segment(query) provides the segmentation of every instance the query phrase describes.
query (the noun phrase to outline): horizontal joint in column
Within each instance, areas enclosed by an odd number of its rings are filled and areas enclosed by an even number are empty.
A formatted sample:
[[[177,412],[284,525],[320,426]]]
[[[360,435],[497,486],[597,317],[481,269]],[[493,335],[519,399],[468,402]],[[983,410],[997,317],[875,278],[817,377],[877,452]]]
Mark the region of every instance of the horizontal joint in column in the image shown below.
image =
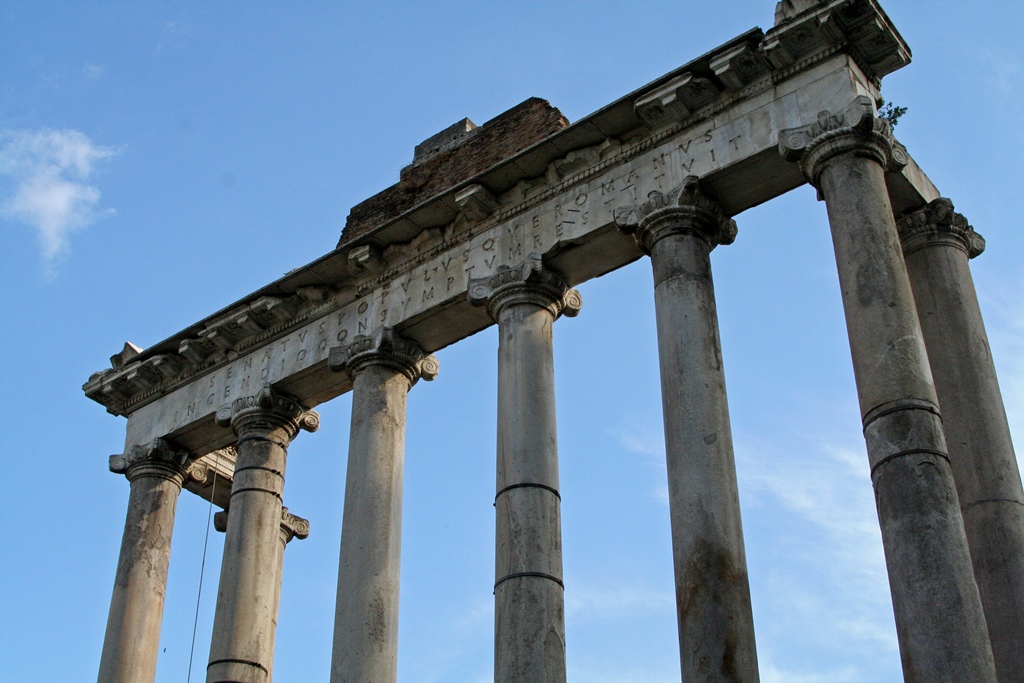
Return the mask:
[[[559,500],[561,499],[559,491],[552,487],[544,484],[527,482],[523,482],[506,486],[497,492],[495,496],[495,500],[502,495],[514,489],[523,488],[535,488],[542,489],[554,494]]]
[[[496,590],[498,586],[507,581],[512,579],[523,578],[540,578],[552,581],[564,590],[564,584],[561,579],[553,575],[542,572],[531,572],[518,572],[506,575],[500,579],[495,583],[494,588]]]

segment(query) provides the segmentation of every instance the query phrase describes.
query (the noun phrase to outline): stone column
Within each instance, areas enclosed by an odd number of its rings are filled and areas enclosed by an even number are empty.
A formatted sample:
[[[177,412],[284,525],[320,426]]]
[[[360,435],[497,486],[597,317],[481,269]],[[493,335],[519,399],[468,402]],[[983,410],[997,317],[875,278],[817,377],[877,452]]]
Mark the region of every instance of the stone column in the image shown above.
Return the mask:
[[[984,251],[985,241],[954,208],[951,200],[940,198],[897,222],[908,271],[943,417],[943,426],[976,579],[988,626],[999,681],[1024,681],[1024,503],[1024,493],[997,379],[968,261]]]
[[[531,254],[526,262],[513,268],[501,267],[492,277],[470,280],[469,301],[486,307],[499,326],[498,375],[498,422],[496,518],[495,649],[495,682],[565,683],[564,616],[553,355],[552,324],[561,315],[575,316],[581,308],[581,298],[558,275],[544,268],[539,254]]]
[[[329,366],[333,371],[347,370],[353,381],[353,399],[339,569],[331,676],[333,683],[395,683],[397,676],[397,661],[402,496],[407,393],[420,377],[431,381],[439,371],[435,356],[424,354],[416,344],[400,337],[394,329],[382,326],[372,337],[358,336],[349,346],[330,349]]]
[[[156,439],[147,446],[134,446],[124,455],[110,456],[109,467],[112,472],[125,474],[130,483],[129,503],[102,653],[98,678],[99,683],[152,683],[155,677],[171,544],[177,499],[186,478],[191,473],[198,478],[206,475],[200,466],[188,466],[188,453],[174,450],[165,440]]]
[[[319,417],[315,412],[307,411],[293,399],[278,393],[266,383],[257,395],[237,399],[231,407],[218,411],[217,421],[224,426],[230,425],[237,437],[237,456],[229,505],[224,551],[207,676],[208,683],[234,682],[263,683],[271,680],[276,614],[280,577],[280,530],[287,447],[301,428],[312,432],[319,426]]]
[[[888,122],[877,118],[869,97],[860,96],[841,113],[821,112],[816,123],[780,132],[780,151],[788,160],[799,160],[804,173],[826,203],[833,238],[864,431],[883,542],[905,679],[909,681],[950,682],[991,682],[996,680],[990,643],[971,564],[932,378],[886,187],[885,173],[907,163],[906,151],[894,141]]]
[[[640,248],[651,257],[654,274],[656,312],[662,393],[682,677],[684,681],[757,682],[759,677],[736,474],[709,252],[717,245],[733,243],[737,227],[714,202],[701,193],[697,176],[688,176],[680,187],[667,194],[653,193],[645,204],[616,211],[616,219],[621,229],[634,234]]]
[[[279,612],[283,571],[284,550],[288,543],[294,538],[305,540],[309,534],[309,520],[291,514],[287,507],[282,507],[282,517],[279,536],[280,544],[277,556],[278,577],[272,609],[272,614],[275,630]],[[228,511],[224,510],[214,515],[214,527],[216,531],[223,533],[227,530]],[[269,674],[272,674],[272,661]]]

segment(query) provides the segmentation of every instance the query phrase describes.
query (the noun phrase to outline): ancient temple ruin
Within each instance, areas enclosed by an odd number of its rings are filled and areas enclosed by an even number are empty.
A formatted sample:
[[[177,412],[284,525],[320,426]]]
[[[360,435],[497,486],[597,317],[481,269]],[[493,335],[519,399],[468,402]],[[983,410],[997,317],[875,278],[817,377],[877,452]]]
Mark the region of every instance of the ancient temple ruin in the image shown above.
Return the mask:
[[[572,124],[545,100],[531,99],[478,127],[466,118],[422,143],[395,185],[353,207],[337,246],[322,257],[145,350],[129,344],[83,386],[87,396],[128,421],[124,453],[110,458],[110,468],[130,481],[129,505],[99,673],[100,682],[150,682],[154,680],[175,501],[182,489],[214,502],[226,539],[206,680],[270,682],[283,555],[290,540],[307,536],[310,525],[284,508],[287,451],[292,439],[319,426],[314,407],[351,390],[353,399],[331,681],[396,681],[401,484],[407,395],[418,382],[440,376],[434,353],[494,324],[499,325],[495,602],[495,682],[565,681],[565,635],[552,346],[555,320],[581,312],[578,285],[647,256],[653,266],[682,670],[684,681],[758,681],[757,657],[709,252],[737,236],[732,216],[802,185],[813,184],[828,210],[906,681],[1024,682],[1024,495],[968,263],[985,242],[928,179],[877,111],[882,77],[910,63],[910,50],[876,0],[783,0],[768,32],[755,28]]]

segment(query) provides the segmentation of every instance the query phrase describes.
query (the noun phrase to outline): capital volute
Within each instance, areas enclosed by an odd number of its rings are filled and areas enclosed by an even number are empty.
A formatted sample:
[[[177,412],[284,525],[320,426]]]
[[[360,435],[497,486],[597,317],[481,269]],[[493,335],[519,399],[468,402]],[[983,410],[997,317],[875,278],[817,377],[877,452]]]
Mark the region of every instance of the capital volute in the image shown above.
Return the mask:
[[[578,291],[568,286],[561,276],[545,268],[540,254],[531,253],[524,262],[512,267],[500,266],[492,276],[471,279],[468,288],[468,297],[471,304],[486,307],[492,319],[497,321],[502,309],[509,305],[532,304],[545,309],[556,319],[561,315],[574,318],[581,311],[582,299]]]
[[[157,477],[177,481],[180,485],[192,473],[187,452],[174,449],[165,439],[157,438],[148,444],[132,446],[125,454],[109,456],[109,470],[115,473],[124,474],[130,482],[140,477]]]
[[[319,415],[315,411],[307,410],[293,398],[274,390],[269,383],[265,383],[256,394],[236,399],[231,405],[222,407],[216,414],[217,423],[225,427],[230,427],[241,438],[245,435],[256,433],[267,433],[281,429],[285,431],[289,440],[294,438],[300,429],[311,432],[316,431],[319,426]]]
[[[962,214],[955,212],[952,200],[941,197],[928,203],[925,207],[904,216],[896,222],[904,254],[907,255],[924,247],[932,245],[949,245],[963,250],[970,259],[981,254],[985,248],[985,239],[977,233]]]
[[[288,507],[282,507],[281,535],[282,541],[286,544],[293,539],[304,540],[309,536],[310,530],[310,524],[308,520],[290,513]]]
[[[737,234],[736,223],[725,214],[716,202],[702,193],[698,176],[688,176],[680,186],[666,193],[655,191],[650,193],[647,201],[638,205],[621,207],[614,211],[615,222],[622,231],[633,235],[638,245],[645,253],[650,254],[654,244],[661,239],[670,235],[691,234],[705,239],[711,249],[720,244],[732,244]]]
[[[799,163],[802,171],[809,182],[817,188],[821,171],[830,160],[841,154],[852,154],[873,159],[886,170],[892,172],[897,171],[908,163],[909,157],[906,150],[894,137],[890,123],[878,116],[871,98],[861,94],[838,114],[827,110],[819,112],[816,122],[799,127],[782,130],[779,137],[779,151],[785,159]]]
[[[353,379],[362,370],[373,365],[386,367],[403,374],[409,379],[411,385],[421,378],[427,381],[433,380],[439,372],[439,363],[435,356],[424,353],[416,343],[403,337],[393,327],[381,326],[371,336],[359,335],[348,345],[330,349],[328,363],[332,371],[347,371]]]
[[[287,507],[282,507],[282,515],[280,527],[281,540],[285,545],[295,538],[302,540],[308,538],[310,531],[310,525],[308,520],[292,514]],[[215,530],[223,534],[227,529],[229,510],[223,510],[214,514],[213,523]]]

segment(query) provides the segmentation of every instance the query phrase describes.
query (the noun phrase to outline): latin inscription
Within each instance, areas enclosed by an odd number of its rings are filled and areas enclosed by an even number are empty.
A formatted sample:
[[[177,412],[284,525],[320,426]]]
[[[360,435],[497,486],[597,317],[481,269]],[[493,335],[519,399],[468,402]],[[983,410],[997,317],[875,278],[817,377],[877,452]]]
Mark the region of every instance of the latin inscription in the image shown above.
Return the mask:
[[[686,175],[707,173],[717,162],[716,149],[739,150],[743,140],[734,134],[720,140],[714,128],[707,128],[644,153],[630,161],[575,185],[498,225],[450,244],[444,230],[418,246],[420,253],[433,254],[426,258],[414,257],[404,272],[401,265],[357,289],[359,298],[260,348],[254,350],[200,380],[187,385],[158,400],[172,402],[174,427],[179,427],[216,411],[219,407],[257,390],[265,382],[276,382],[326,361],[331,347],[351,343],[357,336],[371,334],[380,325],[397,325],[432,308],[464,296],[469,280],[494,273],[498,267],[518,264],[531,252],[547,253],[565,243],[585,238],[594,228],[610,224],[615,208],[637,204],[655,191],[665,192],[681,184]]]

